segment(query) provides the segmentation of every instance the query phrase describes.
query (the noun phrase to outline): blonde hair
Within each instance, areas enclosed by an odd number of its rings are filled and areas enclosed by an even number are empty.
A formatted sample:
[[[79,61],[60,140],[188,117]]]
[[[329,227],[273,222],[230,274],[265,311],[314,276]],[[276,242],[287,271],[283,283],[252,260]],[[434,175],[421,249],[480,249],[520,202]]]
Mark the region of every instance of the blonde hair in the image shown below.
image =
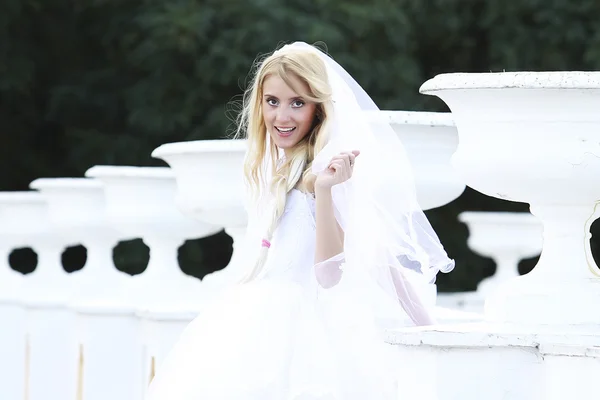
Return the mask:
[[[331,88],[328,81],[325,63],[314,49],[282,48],[265,58],[258,66],[250,85],[243,98],[242,111],[239,116],[236,137],[246,137],[248,146],[244,167],[245,179],[255,200],[265,198],[269,194],[273,196],[273,206],[269,213],[265,214],[269,219],[263,239],[270,242],[285,208],[288,193],[301,182],[309,191],[313,189],[315,177],[311,173],[311,168],[315,155],[323,148],[327,141],[327,126],[333,109],[331,99]],[[284,159],[279,159],[279,150],[269,137],[262,114],[263,83],[268,76],[278,76],[291,88],[302,96],[305,100],[316,104],[315,120],[311,131],[290,151]],[[255,264],[243,280],[244,283],[254,279],[263,273],[268,254],[268,247],[263,247]],[[294,77],[307,84],[308,91],[300,90],[289,77]],[[266,176],[270,169],[270,176]]]

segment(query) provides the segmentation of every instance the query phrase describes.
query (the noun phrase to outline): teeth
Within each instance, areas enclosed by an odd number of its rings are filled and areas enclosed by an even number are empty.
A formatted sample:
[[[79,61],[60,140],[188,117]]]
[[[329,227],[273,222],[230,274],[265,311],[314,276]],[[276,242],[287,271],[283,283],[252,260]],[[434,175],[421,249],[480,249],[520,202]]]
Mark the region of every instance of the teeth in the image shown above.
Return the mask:
[[[280,131],[281,132],[286,133],[290,132],[294,129],[296,128],[291,127],[293,128],[278,128],[276,129]]]

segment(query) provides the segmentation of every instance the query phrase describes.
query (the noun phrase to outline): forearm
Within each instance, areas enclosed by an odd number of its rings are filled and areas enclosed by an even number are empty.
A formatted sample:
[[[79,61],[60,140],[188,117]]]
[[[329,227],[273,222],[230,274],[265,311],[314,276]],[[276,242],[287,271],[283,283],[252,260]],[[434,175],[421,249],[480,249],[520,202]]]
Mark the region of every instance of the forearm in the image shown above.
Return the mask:
[[[432,325],[436,323],[434,318],[431,314],[429,309],[425,306],[412,284],[394,267],[390,267],[390,272],[392,279],[399,301],[401,305],[409,316],[417,326]]]
[[[330,188],[315,188],[316,204],[316,240],[315,263],[319,263],[327,260],[343,252],[343,233],[335,217],[332,194]]]

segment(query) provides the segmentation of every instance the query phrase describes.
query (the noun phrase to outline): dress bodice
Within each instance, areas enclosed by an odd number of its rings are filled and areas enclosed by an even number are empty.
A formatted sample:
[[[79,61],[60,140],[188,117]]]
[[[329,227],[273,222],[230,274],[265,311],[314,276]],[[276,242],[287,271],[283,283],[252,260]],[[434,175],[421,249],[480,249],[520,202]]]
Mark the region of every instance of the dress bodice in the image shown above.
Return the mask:
[[[304,285],[308,283],[314,275],[313,269],[316,237],[315,210],[315,201],[312,195],[294,189],[288,194],[284,212],[274,233],[265,267],[268,272],[264,279],[271,279],[291,281]]]

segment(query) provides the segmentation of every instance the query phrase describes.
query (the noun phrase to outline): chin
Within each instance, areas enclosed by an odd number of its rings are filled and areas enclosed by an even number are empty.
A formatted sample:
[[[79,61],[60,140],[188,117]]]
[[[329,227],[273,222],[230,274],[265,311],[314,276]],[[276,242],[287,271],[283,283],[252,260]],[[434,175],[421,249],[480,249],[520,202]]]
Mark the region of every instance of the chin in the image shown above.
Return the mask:
[[[289,137],[285,138],[279,137],[277,137],[273,139],[273,140],[276,146],[281,149],[286,150],[287,150],[291,149],[295,147],[299,141],[296,137]]]

